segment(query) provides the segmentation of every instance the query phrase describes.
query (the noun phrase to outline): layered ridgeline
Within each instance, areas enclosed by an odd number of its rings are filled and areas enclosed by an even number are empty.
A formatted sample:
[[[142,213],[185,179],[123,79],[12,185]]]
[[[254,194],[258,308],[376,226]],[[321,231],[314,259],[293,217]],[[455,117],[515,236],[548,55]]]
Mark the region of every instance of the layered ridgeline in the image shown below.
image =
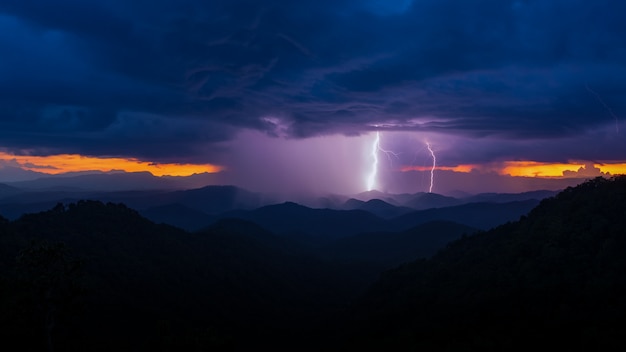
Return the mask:
[[[290,350],[321,330],[328,318],[336,316],[385,270],[407,261],[431,255],[448,241],[475,232],[473,228],[449,222],[428,223],[405,231],[347,235],[336,229],[331,234],[323,233],[334,225],[343,229],[347,221],[325,211],[311,211],[289,203],[252,212],[260,220],[289,219],[287,226],[294,225],[293,218],[303,220],[312,237],[336,238],[337,242],[327,241],[322,248],[303,240],[290,229],[279,236],[245,219],[222,219],[202,231],[190,233],[168,225],[153,223],[125,205],[95,201],[80,201],[66,205],[60,204],[45,212],[25,215],[13,221],[0,218],[0,339],[7,346],[21,345],[21,350],[105,351],[116,350],[247,350],[261,346],[275,349]],[[375,224],[383,220],[363,211],[345,211],[351,222],[369,219]],[[319,228],[314,226],[316,219],[328,220]],[[345,227],[364,231],[366,226]],[[309,342],[297,350],[314,346]]]
[[[201,350],[267,343],[266,339],[295,335],[318,319],[319,314],[346,300],[344,286],[328,265],[304,253],[301,248],[250,223],[237,220],[223,221],[204,231],[192,234],[167,225],[156,225],[125,206],[84,200],[68,206],[59,205],[50,211],[24,216],[13,222],[3,220],[0,224],[1,259],[0,264],[0,313],[2,341],[8,346],[22,346],[21,350],[77,350],[157,350],[161,348],[176,350]]]
[[[183,183],[179,180],[158,178],[146,173],[104,173],[100,174],[56,177],[0,185],[0,214],[13,221],[24,214],[48,210],[60,202],[66,204],[86,199],[125,204],[156,223],[166,223],[190,231],[202,230],[224,217],[247,218],[258,223],[259,216],[267,228],[274,232],[300,232],[304,237],[314,231],[319,233],[307,240],[318,240],[322,227],[328,234],[339,233],[343,236],[360,232],[364,228],[371,230],[405,230],[429,221],[441,220],[450,221],[485,230],[504,222],[517,219],[538,204],[541,199],[554,195],[554,191],[539,191],[514,194],[481,194],[469,197],[455,198],[432,193],[394,194],[371,191],[352,196],[340,195],[312,196],[289,200],[297,202],[299,207],[276,195],[253,192],[234,186],[206,186],[198,188],[189,188],[198,182]],[[281,218],[282,212],[293,212],[297,218]],[[380,219],[368,218],[364,211]],[[270,219],[278,213],[278,220]],[[340,222],[347,222],[347,227]]]
[[[597,178],[561,192],[555,197],[546,199],[519,221],[506,224],[491,230],[457,240],[429,260],[419,260],[388,271],[350,311],[344,324],[351,327],[346,348],[362,347],[377,350],[463,350],[467,351],[498,350],[531,350],[540,346],[579,350],[594,350],[626,345],[624,330],[626,321],[626,175],[609,179]]]
[[[477,213],[483,219],[509,217],[529,206],[516,198],[495,206],[480,202],[412,212],[389,218],[380,217],[362,209],[346,210],[310,209],[290,202],[243,211],[231,210],[200,232],[188,232],[172,226],[152,222],[125,205],[83,200],[10,221],[0,217],[0,338],[6,346],[17,344],[24,350],[103,351],[122,350],[245,350],[267,348],[275,350],[345,350],[354,348],[384,350],[459,350],[530,348],[552,342],[557,347],[595,346],[621,341],[621,328],[626,322],[626,259],[622,256],[626,249],[626,177],[595,179],[545,200],[524,218],[478,234],[467,223]],[[366,206],[386,212],[394,209],[378,201]],[[171,208],[184,215],[189,205]],[[366,203],[349,202],[359,208]]]

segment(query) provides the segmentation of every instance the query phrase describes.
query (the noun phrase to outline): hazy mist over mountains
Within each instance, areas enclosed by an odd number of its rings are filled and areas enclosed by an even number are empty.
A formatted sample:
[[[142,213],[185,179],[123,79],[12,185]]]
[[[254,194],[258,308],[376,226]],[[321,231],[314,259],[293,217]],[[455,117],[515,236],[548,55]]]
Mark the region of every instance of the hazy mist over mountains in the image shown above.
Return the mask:
[[[107,173],[67,174],[46,177],[25,181],[0,183],[0,213],[9,218],[14,219],[25,213],[46,210],[58,203],[66,203],[84,199],[100,200],[106,202],[123,203],[137,210],[154,221],[167,223],[190,230],[197,230],[212,223],[221,217],[229,216],[254,217],[254,213],[227,213],[235,211],[250,211],[267,206],[278,205],[287,201],[296,203],[306,212],[315,213],[314,209],[323,209],[330,214],[345,216],[353,211],[359,211],[373,215],[381,221],[392,224],[384,226],[395,229],[394,219],[413,212],[436,208],[450,208],[449,212],[462,205],[458,212],[469,207],[480,207],[480,203],[509,203],[498,207],[502,209],[515,208],[517,202],[531,202],[478,228],[484,228],[495,225],[500,221],[514,220],[528,210],[541,199],[554,195],[555,191],[536,191],[513,194],[488,193],[455,197],[426,192],[395,194],[372,191],[349,195],[329,194],[321,196],[296,196],[292,199],[277,194],[252,192],[235,186],[203,186],[215,176],[211,174],[198,174],[187,177],[156,177],[147,172],[135,173],[111,172]],[[445,220],[447,216],[431,215],[431,220]],[[270,212],[271,208],[255,210]],[[473,221],[472,227],[481,222]],[[472,203],[478,203],[473,206],[466,206]]]

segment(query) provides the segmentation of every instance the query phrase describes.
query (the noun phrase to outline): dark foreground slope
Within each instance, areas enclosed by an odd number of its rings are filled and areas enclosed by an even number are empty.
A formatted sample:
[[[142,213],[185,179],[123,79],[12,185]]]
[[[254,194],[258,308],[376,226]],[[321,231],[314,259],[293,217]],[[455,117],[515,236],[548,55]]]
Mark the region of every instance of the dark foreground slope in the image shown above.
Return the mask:
[[[542,347],[552,347],[561,350],[605,350],[617,346],[621,351],[626,345],[626,176],[609,179],[598,178],[564,191],[552,198],[544,200],[526,217],[517,222],[507,224],[489,231],[457,240],[429,260],[419,260],[387,272],[359,303],[352,308],[344,325],[352,327],[347,347],[380,350],[474,350],[532,350]]]
[[[2,254],[0,264],[0,319],[2,344],[6,346],[17,343],[21,350],[45,350],[49,347],[65,351],[160,350],[244,350],[253,345],[280,345],[296,338],[337,302],[346,301],[333,271],[285,239],[276,237],[255,225],[238,220],[222,221],[202,233],[191,234],[170,226],[156,225],[125,206],[88,201],[83,201],[67,207],[60,205],[49,211],[25,216],[11,223],[0,218],[0,241]]]
[[[435,221],[422,224],[408,230],[399,232],[370,232],[340,239],[319,249],[320,256],[336,262],[363,264],[377,268],[373,273],[377,275],[382,271],[390,269],[404,263],[420,258],[426,258],[431,256],[448,243],[459,238],[464,235],[475,233],[477,229],[456,223],[443,221]]]
[[[386,228],[389,222],[364,211],[333,211],[309,209],[290,203],[243,212],[249,219],[221,219],[202,232],[190,233],[168,225],[157,225],[124,205],[94,201],[80,201],[66,205],[60,204],[48,211],[25,215],[14,221],[0,219],[0,348],[17,345],[22,351],[148,351],[267,350],[304,351],[331,350],[342,347],[333,337],[332,327],[348,306],[385,270],[401,263],[432,255],[449,241],[473,232],[472,228],[455,223],[440,221],[424,223],[405,231],[395,232]],[[185,215],[185,207],[165,208],[163,214],[174,212]],[[262,228],[249,220],[259,221]]]

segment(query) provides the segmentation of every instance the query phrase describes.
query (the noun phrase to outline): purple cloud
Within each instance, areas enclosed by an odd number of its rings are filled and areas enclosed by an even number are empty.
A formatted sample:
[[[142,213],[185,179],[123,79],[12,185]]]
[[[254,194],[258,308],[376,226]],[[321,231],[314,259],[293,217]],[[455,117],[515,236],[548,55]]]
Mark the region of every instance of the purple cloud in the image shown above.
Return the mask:
[[[626,113],[626,23],[622,19],[626,4],[608,0],[590,2],[579,0],[526,1],[516,0],[335,1],[239,0],[234,1],[166,0],[147,2],[114,0],[109,2],[66,0],[41,3],[7,0],[0,3],[0,44],[4,48],[0,63],[0,148],[9,152],[44,154],[67,153],[137,157],[155,161],[220,162],[234,170],[243,164],[228,152],[239,144],[261,143],[255,140],[242,141],[240,136],[252,130],[286,141],[332,136],[367,136],[371,131],[411,132],[416,142],[396,146],[409,156],[424,138],[431,138],[444,164],[479,163],[510,160],[564,161],[571,160],[626,160],[626,147],[619,131]],[[264,148],[267,140],[251,149]],[[280,160],[281,149],[272,153]]]

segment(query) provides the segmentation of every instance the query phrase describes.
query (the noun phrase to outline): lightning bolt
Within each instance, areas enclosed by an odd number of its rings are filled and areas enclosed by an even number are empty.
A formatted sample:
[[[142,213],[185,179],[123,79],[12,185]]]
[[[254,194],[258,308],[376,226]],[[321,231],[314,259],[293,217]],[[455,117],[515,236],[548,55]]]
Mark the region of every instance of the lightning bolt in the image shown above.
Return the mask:
[[[426,144],[427,148],[430,153],[433,160],[432,169],[431,167],[430,174],[430,182],[429,193],[432,193],[432,191],[434,183],[434,173],[436,166],[436,157],[433,151],[429,142],[426,142]]]
[[[619,123],[618,118],[612,110],[604,101],[601,97],[600,94],[590,88],[588,84],[585,84],[587,91],[591,94],[595,96],[599,103],[603,105],[604,107],[614,119],[615,121],[616,133],[619,133]]]
[[[367,185],[367,190],[370,191],[375,187],[378,165],[378,152],[380,140],[380,136],[379,132],[376,132],[376,137],[373,144],[371,153],[373,160],[372,170],[368,178]]]
[[[399,158],[398,154],[392,151],[387,150],[383,149],[380,145],[380,133],[376,131],[376,137],[372,145],[371,154],[373,161],[372,166],[372,170],[367,180],[367,190],[369,191],[373,190],[376,186],[376,182],[378,171],[378,166],[379,162],[378,153],[381,152],[385,154],[388,158],[390,163],[392,163],[392,156],[398,158]]]

